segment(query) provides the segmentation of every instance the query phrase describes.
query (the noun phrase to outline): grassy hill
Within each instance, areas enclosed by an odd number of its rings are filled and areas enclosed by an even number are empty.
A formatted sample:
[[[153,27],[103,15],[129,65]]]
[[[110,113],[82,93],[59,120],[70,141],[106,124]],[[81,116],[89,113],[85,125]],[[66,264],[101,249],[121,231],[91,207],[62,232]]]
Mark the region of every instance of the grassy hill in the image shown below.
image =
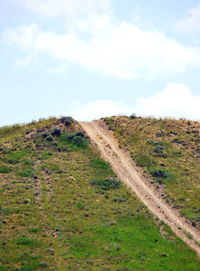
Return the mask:
[[[200,162],[200,123],[186,120],[177,120],[169,119],[159,120],[151,118],[137,118],[133,115],[132,118],[124,117],[120,117],[106,118],[105,121],[111,130],[112,129],[121,147],[128,150],[135,163],[143,168],[144,174],[148,177],[150,182],[161,192],[164,199],[181,212],[180,213],[191,221],[193,226],[200,230],[200,172],[199,168]]]
[[[22,126],[4,127],[0,129],[0,252],[0,270],[13,271],[53,270],[64,271],[94,271],[171,270],[176,271],[183,270],[187,271],[198,270],[200,262],[195,253],[173,234],[169,228],[151,215],[143,204],[119,182],[109,165],[100,159],[99,155],[76,122],[70,118],[53,118]],[[141,120],[115,118],[106,120],[110,127],[115,130],[121,144],[128,146],[132,152],[133,157],[139,157],[133,147],[145,138],[144,145],[151,149],[155,148],[155,142],[147,143],[143,132],[133,135],[127,127],[135,127]],[[184,205],[188,200],[187,189],[181,185],[185,200],[180,201],[186,210],[196,210],[196,199],[189,205]],[[177,163],[183,157],[182,144],[172,142],[173,150],[180,154],[169,154],[175,155]],[[196,164],[190,163],[195,175],[195,180],[188,175],[183,177],[191,181],[190,188],[193,192],[198,172]],[[148,156],[154,160],[168,165],[164,168],[170,171],[168,157]],[[174,183],[174,177],[161,178],[163,184],[168,180]],[[171,191],[166,184],[166,192],[172,200]],[[196,139],[197,132],[187,135]],[[164,152],[168,153],[168,145],[164,145]],[[148,134],[147,139],[158,140]],[[180,132],[174,138],[182,139]],[[165,127],[161,126],[159,131],[165,132]],[[183,160],[183,165],[188,164],[190,162]],[[198,154],[195,148],[194,153],[195,158]],[[146,168],[152,170],[147,163]],[[164,137],[159,137],[159,142]],[[173,132],[177,132],[174,127]]]

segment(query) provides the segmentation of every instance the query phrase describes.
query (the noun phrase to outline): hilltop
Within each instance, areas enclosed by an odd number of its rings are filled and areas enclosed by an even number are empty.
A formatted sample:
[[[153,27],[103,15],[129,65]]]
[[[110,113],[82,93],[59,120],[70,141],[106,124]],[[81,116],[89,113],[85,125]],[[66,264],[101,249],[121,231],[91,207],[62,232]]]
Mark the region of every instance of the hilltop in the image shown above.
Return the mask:
[[[97,149],[78,122],[67,116],[59,119],[55,118],[40,121],[26,125],[18,125],[0,128],[0,154],[1,214],[0,227],[1,243],[0,270],[19,271],[46,270],[100,271],[165,270],[198,270],[200,262],[194,251],[190,248],[171,231],[169,227],[152,215],[145,206],[118,178],[108,163],[101,159]],[[117,138],[120,146],[130,152],[132,158],[142,169],[145,175],[170,203],[191,221],[195,227],[199,229],[198,210],[199,197],[197,191],[199,179],[199,171],[197,166],[199,162],[198,142],[199,136],[199,123],[192,123],[160,120],[121,117],[105,118],[104,121]],[[157,156],[156,148],[160,149]],[[154,176],[156,172],[162,175]],[[176,206],[177,201],[180,206]],[[187,187],[190,187],[189,193]]]

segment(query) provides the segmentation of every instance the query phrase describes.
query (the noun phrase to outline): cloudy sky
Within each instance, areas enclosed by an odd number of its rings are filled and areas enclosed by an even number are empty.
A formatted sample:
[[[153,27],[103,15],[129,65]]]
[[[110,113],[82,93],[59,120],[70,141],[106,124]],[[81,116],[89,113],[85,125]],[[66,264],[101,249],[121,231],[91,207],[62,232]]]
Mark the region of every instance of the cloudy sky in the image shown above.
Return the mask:
[[[1,99],[0,114],[0,126],[9,124],[25,122],[40,118],[51,116],[70,115],[79,120],[89,120],[109,115],[134,113],[145,116],[185,118],[200,120],[200,0],[170,0],[166,1],[150,0],[17,0],[0,1],[0,95]]]

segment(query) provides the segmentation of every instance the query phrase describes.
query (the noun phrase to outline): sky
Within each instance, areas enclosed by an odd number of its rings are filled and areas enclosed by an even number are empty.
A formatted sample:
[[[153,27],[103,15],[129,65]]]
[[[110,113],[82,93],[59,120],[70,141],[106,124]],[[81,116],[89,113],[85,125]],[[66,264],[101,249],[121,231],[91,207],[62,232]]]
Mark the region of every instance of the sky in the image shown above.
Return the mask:
[[[130,115],[134,113],[141,116],[184,118],[200,120],[200,0],[170,0],[166,1],[150,0],[38,0],[0,0],[0,7],[0,126],[29,122],[35,120],[52,116],[72,116],[78,120],[88,121],[102,117],[116,115]]]

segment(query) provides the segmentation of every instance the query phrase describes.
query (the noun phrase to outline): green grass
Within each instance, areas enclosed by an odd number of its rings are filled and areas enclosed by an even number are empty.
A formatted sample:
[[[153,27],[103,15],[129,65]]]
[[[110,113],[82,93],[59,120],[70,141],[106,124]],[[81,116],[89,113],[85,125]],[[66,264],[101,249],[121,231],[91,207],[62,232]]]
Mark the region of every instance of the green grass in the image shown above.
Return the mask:
[[[33,175],[33,171],[29,169],[24,169],[26,170],[18,171],[16,172],[18,176],[23,177],[32,177]]]
[[[34,247],[38,245],[38,242],[34,239],[24,236],[20,237],[19,237],[13,241],[18,245],[29,246],[33,247],[34,245]]]
[[[10,167],[6,166],[0,166],[0,173],[8,173],[12,171],[12,169]]]
[[[52,155],[52,153],[50,152],[43,152],[40,156],[41,161],[42,160],[46,160],[49,159]]]
[[[23,160],[24,159],[28,156],[30,155],[30,150],[22,150],[17,151],[10,151],[10,153],[6,156],[6,160],[4,161],[6,161],[10,164],[16,164]]]
[[[33,227],[35,228],[30,228],[26,229],[29,231],[27,232],[33,233],[37,233],[43,230],[41,228]]]
[[[185,216],[200,230],[200,195],[199,191],[200,183],[200,173],[199,169],[200,159],[200,154],[199,150],[200,146],[200,123],[184,120],[160,119],[160,120],[149,118],[141,118],[131,119],[127,117],[114,117],[112,118],[106,118],[105,121],[111,130],[112,129],[121,147],[126,148],[135,162],[144,169],[145,174],[149,177],[150,181],[158,188],[158,184],[161,187],[167,201],[180,211],[181,214]],[[156,176],[156,173],[163,172],[163,176]]]
[[[96,179],[98,180],[93,180],[91,183],[91,185],[95,186],[101,189],[106,191],[109,190],[114,189],[118,189],[120,187],[121,183],[120,181],[113,179]]]
[[[88,138],[82,138],[87,141],[87,145],[75,146],[66,137],[81,130],[75,122],[71,126],[67,127],[62,126],[62,135],[56,138],[58,144],[54,146],[53,141],[47,142],[42,136],[42,132],[38,132],[26,137],[25,132],[28,126],[20,127],[20,131],[13,129],[14,136],[9,130],[9,146],[2,142],[4,151],[0,155],[4,166],[13,167],[9,173],[0,173],[0,207],[0,270],[13,271],[53,270],[66,271],[79,271],[83,270],[92,271],[121,271],[146,270],[151,271],[170,270],[177,271],[181,270],[188,271],[199,270],[199,260],[193,251],[174,235],[169,228],[158,221],[151,215],[143,204],[119,182],[109,165],[100,159],[98,153],[90,144]],[[48,122],[31,124],[31,129],[44,129],[50,132],[52,128],[60,125],[60,120],[52,119],[46,128]],[[17,163],[9,164],[8,155],[13,159],[13,151],[15,158],[16,152],[25,154],[18,157]],[[22,177],[18,172],[27,172]]]
[[[103,160],[99,158],[93,158],[95,159],[91,159],[90,164],[91,167],[96,168],[107,169],[111,166]]]
[[[60,136],[59,141],[60,145],[68,143],[68,149],[72,151],[78,150],[81,149],[86,149],[88,146],[88,139],[83,137],[81,137],[83,136],[76,133],[68,133],[70,134],[65,134]]]

